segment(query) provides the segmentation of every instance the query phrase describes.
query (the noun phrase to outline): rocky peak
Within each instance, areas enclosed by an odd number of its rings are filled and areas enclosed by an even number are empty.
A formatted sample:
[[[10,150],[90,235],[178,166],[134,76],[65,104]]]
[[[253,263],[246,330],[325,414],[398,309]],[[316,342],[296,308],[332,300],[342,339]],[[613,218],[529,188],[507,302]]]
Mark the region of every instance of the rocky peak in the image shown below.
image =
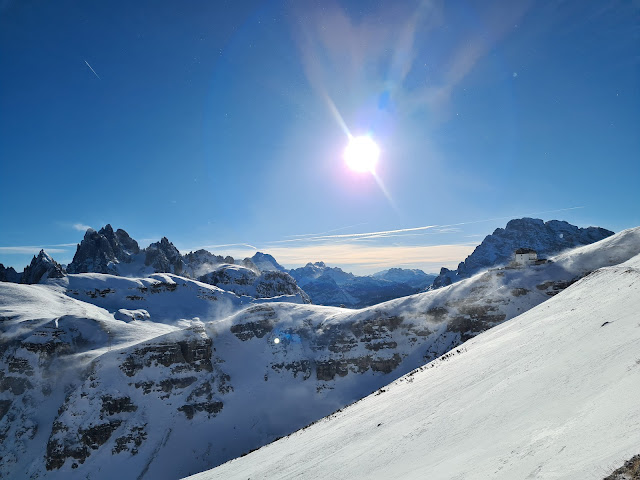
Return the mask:
[[[299,285],[303,286],[312,281],[319,280],[327,281],[330,277],[337,285],[342,285],[351,281],[356,277],[352,274],[344,271],[338,267],[327,267],[325,263],[321,261],[313,263],[307,263],[306,266],[295,269],[291,269],[289,272],[292,277],[297,281]]]
[[[513,259],[514,251],[520,248],[529,248],[535,250],[539,258],[554,255],[568,249],[590,244],[611,236],[614,232],[598,227],[579,228],[564,221],[552,220],[545,222],[542,219],[525,218],[513,219],[508,222],[505,228],[497,228],[492,234],[487,236],[482,242],[465,261],[460,263],[455,271],[443,269],[440,274],[434,281],[432,288],[438,288],[470,276],[482,270],[495,266],[507,264]]]
[[[130,263],[133,256],[140,252],[137,242],[129,236],[127,232],[121,229],[114,232],[112,225],[108,224],[97,232],[91,228],[87,230],[82,241],[78,246],[72,262],[68,265],[67,272],[72,273],[83,273],[87,272],[117,274],[116,263]]]
[[[43,250],[41,250],[37,257],[34,256],[29,266],[26,267],[20,280],[20,283],[29,284],[35,284],[40,282],[49,278],[62,278],[65,276],[65,272],[59,263],[58,263]]]
[[[0,282],[7,282],[18,283],[20,280],[21,274],[16,271],[13,267],[6,267],[0,263]]]
[[[164,236],[159,242],[153,243],[146,248],[145,265],[152,266],[157,273],[173,273],[179,276],[184,269],[184,261],[178,249]]]
[[[259,252],[255,252],[257,253],[250,259],[253,263],[261,272],[272,271],[285,271],[285,268],[280,265],[275,259],[272,255]]]

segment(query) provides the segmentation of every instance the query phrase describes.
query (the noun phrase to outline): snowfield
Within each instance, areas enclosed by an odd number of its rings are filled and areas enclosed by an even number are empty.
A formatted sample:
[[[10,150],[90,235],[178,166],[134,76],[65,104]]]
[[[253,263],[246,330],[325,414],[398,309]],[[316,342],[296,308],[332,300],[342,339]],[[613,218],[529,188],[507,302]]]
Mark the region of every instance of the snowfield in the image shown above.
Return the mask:
[[[135,279],[96,273],[70,274],[35,286],[0,282],[0,478],[111,478],[175,479],[215,467],[291,433],[378,390],[382,393],[365,400],[333,418],[210,473],[220,478],[289,476],[402,477],[428,472],[430,478],[524,478],[542,464],[537,478],[551,478],[551,452],[562,448],[581,464],[574,450],[588,450],[605,438],[607,447],[591,453],[593,465],[602,466],[601,477],[635,453],[638,437],[621,430],[624,441],[613,441],[595,428],[609,423],[633,430],[637,418],[618,410],[637,396],[638,370],[632,347],[638,333],[625,323],[638,306],[637,265],[640,252],[640,227],[525,268],[494,268],[444,288],[356,310],[304,304],[299,294],[258,300],[170,273]],[[598,369],[616,366],[629,378],[603,386]],[[560,434],[582,436],[583,445],[570,443],[572,437],[553,443]],[[613,404],[594,419],[600,401]],[[610,342],[625,341],[628,348],[610,349]],[[263,451],[274,452],[272,462],[260,459]],[[388,385],[433,360],[429,367]],[[615,379],[616,372],[606,370],[605,379]],[[622,328],[619,339],[608,338]],[[520,464],[529,469],[522,477]]]
[[[456,350],[403,377],[352,406],[246,456],[190,478],[200,480],[243,478],[260,479],[296,478],[315,479],[339,478],[520,479],[600,479],[640,451],[640,254],[624,263],[595,271],[541,305],[470,340]],[[588,263],[598,243],[565,255],[565,261]],[[610,256],[625,255],[622,251],[609,251]],[[619,242],[615,237],[604,241]]]

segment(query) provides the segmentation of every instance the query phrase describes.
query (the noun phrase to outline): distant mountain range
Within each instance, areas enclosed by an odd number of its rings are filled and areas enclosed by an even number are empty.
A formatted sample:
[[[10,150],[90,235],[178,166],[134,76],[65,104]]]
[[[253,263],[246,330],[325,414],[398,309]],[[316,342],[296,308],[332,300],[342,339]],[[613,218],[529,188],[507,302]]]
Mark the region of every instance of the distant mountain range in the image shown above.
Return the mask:
[[[371,276],[358,276],[348,273],[337,267],[329,267],[323,262],[314,262],[300,268],[289,270],[290,274],[310,297],[314,304],[360,308],[396,298],[418,293],[433,281],[436,275],[429,275],[420,270],[412,270],[396,268],[377,273]]]
[[[165,237],[143,249],[127,232],[121,229],[114,230],[109,224],[97,231],[88,229],[79,245],[71,263],[64,269],[42,250],[23,274],[11,268],[5,269],[0,263],[0,281],[35,284],[48,278],[59,278],[66,274],[97,273],[121,276],[138,277],[159,273],[170,273],[198,280],[237,294],[260,298],[270,298],[283,295],[298,296],[300,300],[317,304],[358,308],[417,293],[431,283],[435,277],[420,270],[394,268],[369,276],[359,276],[346,272],[336,267],[327,267],[323,262],[309,263],[305,267],[289,270],[279,264],[273,256],[260,252],[238,262],[231,256],[216,255],[202,249],[182,255],[174,245]]]

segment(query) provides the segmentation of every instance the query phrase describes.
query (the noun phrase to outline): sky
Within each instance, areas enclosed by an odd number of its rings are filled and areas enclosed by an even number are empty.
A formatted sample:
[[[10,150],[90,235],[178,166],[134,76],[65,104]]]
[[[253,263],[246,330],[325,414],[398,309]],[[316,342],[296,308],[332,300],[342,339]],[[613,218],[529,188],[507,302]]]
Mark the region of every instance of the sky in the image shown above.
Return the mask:
[[[61,263],[70,262],[87,226],[123,228],[144,247],[165,235],[183,252],[206,246],[212,253],[245,257],[258,250],[271,253],[287,268],[321,260],[357,273],[369,273],[396,265],[438,272],[441,266],[456,267],[485,236],[511,219],[526,216],[618,230],[640,225],[640,5],[637,0],[598,2],[570,1],[248,1],[113,1],[107,2],[0,0],[0,263],[21,270],[42,247]],[[381,151],[375,174],[351,172],[341,157],[350,137],[366,134],[376,141]]]

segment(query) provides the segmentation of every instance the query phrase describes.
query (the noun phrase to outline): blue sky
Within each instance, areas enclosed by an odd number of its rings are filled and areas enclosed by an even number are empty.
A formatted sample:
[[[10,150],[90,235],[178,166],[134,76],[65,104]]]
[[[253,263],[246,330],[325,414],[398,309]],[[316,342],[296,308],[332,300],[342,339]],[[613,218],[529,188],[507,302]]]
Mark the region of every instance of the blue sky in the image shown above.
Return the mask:
[[[249,255],[257,249],[270,252],[287,267],[321,259],[362,274],[397,264],[432,271],[460,262],[483,237],[512,218],[526,215],[618,230],[640,225],[640,29],[640,4],[636,1],[601,2],[427,1],[386,2],[328,1],[58,2],[2,0],[0,10],[0,262],[21,269],[41,246],[63,263],[70,261],[86,226],[125,228],[143,247],[165,235],[183,251],[206,246],[216,254]],[[382,149],[376,176],[348,171],[341,156],[348,140],[343,125],[353,134],[369,133]],[[426,226],[434,228],[372,235],[334,236],[401,230]]]

